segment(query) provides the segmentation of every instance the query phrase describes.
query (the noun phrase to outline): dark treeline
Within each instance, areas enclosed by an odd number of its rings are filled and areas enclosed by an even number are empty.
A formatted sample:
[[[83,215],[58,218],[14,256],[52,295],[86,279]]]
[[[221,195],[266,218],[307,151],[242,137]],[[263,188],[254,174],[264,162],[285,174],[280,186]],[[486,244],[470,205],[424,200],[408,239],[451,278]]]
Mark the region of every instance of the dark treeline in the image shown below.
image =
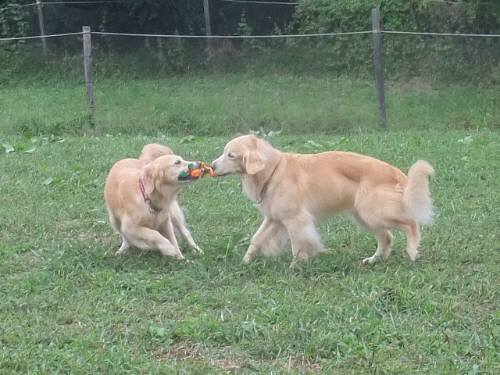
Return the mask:
[[[117,32],[171,34],[205,34],[205,25],[203,0],[165,0],[161,1],[149,0],[118,0],[84,4],[67,0],[62,4],[47,4],[43,8],[47,33],[60,33],[80,30],[82,25],[89,25],[95,30]],[[295,5],[266,5],[228,2],[220,0],[209,0],[211,21],[214,34],[233,34],[253,32],[260,34],[272,33],[278,29],[284,30],[291,21],[295,10]],[[10,0],[0,0],[0,35],[9,36],[39,33],[36,6],[24,6],[28,1]]]
[[[349,31],[369,28],[370,24],[369,15],[370,9],[376,6],[380,6],[386,27],[394,29],[408,30],[483,33],[494,33],[500,31],[500,0],[483,1],[401,0],[280,0],[285,3],[298,1],[299,5],[287,5],[242,3],[220,0],[209,0],[213,32],[220,35],[281,33],[286,32]],[[173,34],[205,34],[205,24],[203,8],[203,0],[113,0],[104,0],[100,3],[83,4],[76,0],[67,0],[62,4],[48,4],[43,7],[45,18],[45,26],[48,33],[59,33],[80,30],[82,25],[90,25],[94,30],[118,32]],[[6,36],[38,34],[38,27],[36,15],[36,6],[26,6],[32,0],[0,0],[0,35]]]
[[[135,69],[142,74],[175,74],[197,70],[234,71],[283,71],[301,74],[332,72],[338,74],[372,75],[372,39],[370,35],[343,37],[263,40],[217,40],[208,51],[205,40],[138,38],[96,37],[93,42],[97,55],[97,69],[112,69],[115,75],[124,66]],[[294,0],[292,5],[243,3],[220,0],[209,0],[212,33],[216,35],[253,35],[371,30],[371,9],[377,6],[381,9],[383,28],[387,30],[462,33],[500,34],[500,0],[479,1],[405,0]],[[87,4],[68,0],[63,4],[48,4],[43,7],[46,33],[79,32],[84,24],[96,31],[159,34],[203,35],[206,31],[203,0],[118,0]],[[429,37],[384,34],[384,52],[387,73],[394,78],[414,76],[488,82],[498,82],[500,78],[500,38]],[[39,31],[36,6],[26,6],[30,0],[0,0],[0,37],[38,35]],[[3,63],[13,71],[25,71],[32,60],[26,52],[39,57],[41,44],[34,42],[0,43],[0,55],[4,55]],[[50,51],[56,63],[62,55],[79,59],[81,44],[77,38],[50,39]],[[67,69],[80,65],[71,63]]]

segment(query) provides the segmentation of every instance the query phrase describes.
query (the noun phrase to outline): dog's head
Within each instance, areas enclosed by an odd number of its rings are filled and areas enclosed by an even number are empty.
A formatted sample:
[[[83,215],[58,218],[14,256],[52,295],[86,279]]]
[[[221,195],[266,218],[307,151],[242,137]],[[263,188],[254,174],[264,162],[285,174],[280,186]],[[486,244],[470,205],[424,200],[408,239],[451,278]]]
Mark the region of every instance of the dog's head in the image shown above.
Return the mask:
[[[193,180],[189,172],[189,165],[192,164],[196,165],[200,162],[187,161],[177,155],[171,154],[173,155],[165,155],[157,158],[145,166],[143,176],[144,185],[146,194],[151,194],[155,189],[159,190],[163,187],[167,186],[178,187],[179,185]]]
[[[245,135],[233,139],[225,146],[223,154],[218,158],[212,162],[212,167],[219,176],[236,173],[241,174],[255,175],[265,169],[268,158],[268,152],[271,147],[267,142],[253,135]]]
[[[173,151],[168,147],[164,145],[155,143],[153,144],[148,144],[143,147],[139,160],[143,161],[148,163],[160,157],[160,156],[169,155],[173,155]]]

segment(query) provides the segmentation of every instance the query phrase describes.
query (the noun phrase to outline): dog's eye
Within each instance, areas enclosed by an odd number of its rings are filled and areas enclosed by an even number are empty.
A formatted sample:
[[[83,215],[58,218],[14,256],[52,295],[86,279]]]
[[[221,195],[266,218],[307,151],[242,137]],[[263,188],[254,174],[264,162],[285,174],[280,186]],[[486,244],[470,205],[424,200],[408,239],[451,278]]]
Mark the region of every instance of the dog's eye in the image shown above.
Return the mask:
[[[233,154],[229,152],[227,155],[229,158],[234,158],[235,157],[234,154]]]
[[[174,164],[176,165],[180,165],[181,164],[181,160],[176,160]]]

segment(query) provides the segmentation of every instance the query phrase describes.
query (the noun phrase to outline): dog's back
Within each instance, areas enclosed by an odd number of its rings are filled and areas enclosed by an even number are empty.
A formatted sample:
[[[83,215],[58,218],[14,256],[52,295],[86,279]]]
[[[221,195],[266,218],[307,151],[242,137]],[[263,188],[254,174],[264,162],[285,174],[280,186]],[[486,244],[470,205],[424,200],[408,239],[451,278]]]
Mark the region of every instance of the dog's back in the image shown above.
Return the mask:
[[[173,151],[167,146],[160,144],[155,143],[151,144],[148,144],[144,146],[139,157],[139,160],[146,163],[154,160],[161,156],[173,154]]]
[[[120,231],[120,218],[123,214],[119,211],[125,206],[123,202],[130,199],[128,190],[133,189],[132,183],[137,180],[140,175],[143,162],[136,159],[124,159],[115,163],[108,174],[105,185],[104,196],[111,223],[115,230]]]

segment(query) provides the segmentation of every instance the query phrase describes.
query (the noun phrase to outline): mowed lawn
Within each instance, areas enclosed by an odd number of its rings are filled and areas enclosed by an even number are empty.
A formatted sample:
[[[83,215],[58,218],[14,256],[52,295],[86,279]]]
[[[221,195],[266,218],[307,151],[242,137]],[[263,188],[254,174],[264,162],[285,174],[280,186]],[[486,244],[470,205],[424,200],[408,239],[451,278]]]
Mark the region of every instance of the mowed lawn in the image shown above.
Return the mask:
[[[328,75],[319,77],[309,76],[237,74],[213,74],[205,76],[199,74],[153,80],[137,79],[96,79],[95,86],[96,109],[94,134],[162,134],[182,136],[190,134],[210,136],[229,135],[254,129],[281,130],[288,134],[328,133],[335,132],[370,131],[377,127],[379,120],[373,81]],[[416,80],[400,82],[388,81],[386,88],[388,125],[393,129],[422,129],[455,130],[500,129],[500,90],[498,86],[480,86],[476,84],[447,85]],[[20,82],[0,86],[0,133],[30,135],[47,134],[86,134],[89,129],[85,107],[84,83],[77,79],[39,81],[26,79]]]
[[[189,262],[160,257],[158,253],[132,249],[123,257],[114,257],[119,241],[107,222],[102,193],[106,173],[117,159],[137,155],[144,144],[155,141],[168,144],[187,159],[213,160],[230,137],[184,138],[129,136],[21,138],[12,135],[1,138],[16,151],[0,155],[0,373],[13,373],[200,374],[232,372],[241,373],[301,373],[352,374],[366,373],[499,374],[499,353],[500,168],[500,133],[492,131],[438,131],[412,130],[339,135],[279,135],[270,139],[275,146],[294,152],[316,152],[333,149],[356,151],[379,157],[406,170],[419,157],[431,161],[437,173],[431,184],[437,214],[433,226],[423,228],[422,257],[412,264],[404,253],[405,239],[398,234],[392,256],[385,262],[366,267],[360,261],[374,252],[375,240],[346,218],[336,217],[321,224],[321,235],[330,252],[294,269],[287,268],[291,259],[289,248],[277,259],[259,259],[247,267],[240,264],[248,243],[261,221],[256,208],[247,200],[236,177],[208,178],[190,184],[179,196],[194,236],[206,255],[194,256],[183,246]]]

